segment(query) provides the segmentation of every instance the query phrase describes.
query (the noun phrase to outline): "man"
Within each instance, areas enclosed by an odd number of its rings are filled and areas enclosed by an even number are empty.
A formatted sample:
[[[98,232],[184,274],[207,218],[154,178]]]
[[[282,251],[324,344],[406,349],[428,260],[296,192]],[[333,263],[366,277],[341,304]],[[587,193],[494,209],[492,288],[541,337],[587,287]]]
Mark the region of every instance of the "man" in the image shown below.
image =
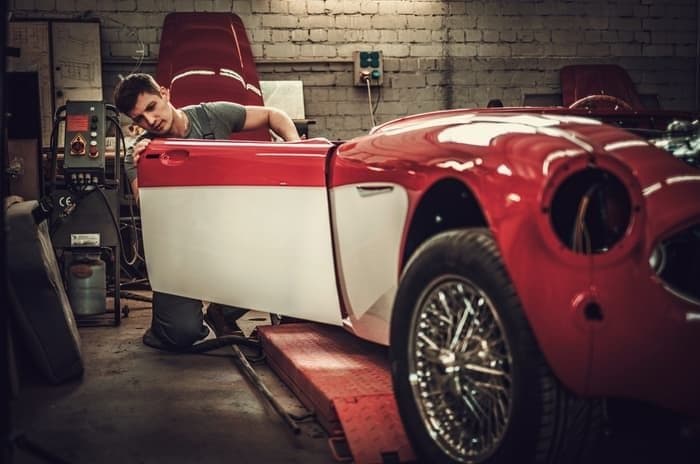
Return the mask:
[[[148,74],[138,73],[129,75],[116,86],[114,94],[115,104],[119,111],[126,115],[147,132],[139,137],[136,143],[127,155],[125,168],[134,196],[138,200],[138,184],[136,176],[136,166],[141,153],[145,150],[150,140],[157,137],[172,138],[206,138],[204,131],[208,126],[216,139],[228,139],[232,132],[257,129],[267,127],[287,142],[300,139],[293,121],[283,112],[274,108],[255,106],[244,106],[229,102],[213,102],[176,109],[170,101],[169,89],[161,86]],[[204,121],[202,108],[209,121]]]
[[[140,156],[153,138],[205,138],[228,139],[232,132],[268,128],[284,140],[291,141],[300,139],[293,121],[283,112],[278,109],[258,106],[244,106],[229,102],[212,102],[175,109],[170,100],[169,89],[160,85],[148,74],[139,73],[129,75],[115,87],[114,102],[119,111],[127,115],[146,132],[138,137],[132,147],[128,147],[125,162],[125,170],[135,198],[138,202],[138,191],[137,166]],[[200,301],[169,294],[153,292],[153,314],[151,327],[143,337],[144,344],[158,348],[175,349],[186,348],[208,335],[209,329],[204,325]],[[230,317],[243,314],[241,310],[212,303],[207,313],[217,314],[214,319],[221,320],[224,313]]]

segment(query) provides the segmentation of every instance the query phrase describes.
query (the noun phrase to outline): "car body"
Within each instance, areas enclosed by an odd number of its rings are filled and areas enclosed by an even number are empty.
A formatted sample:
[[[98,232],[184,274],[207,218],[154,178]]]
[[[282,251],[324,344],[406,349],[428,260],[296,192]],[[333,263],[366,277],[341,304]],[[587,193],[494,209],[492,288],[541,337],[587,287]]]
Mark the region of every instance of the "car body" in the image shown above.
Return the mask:
[[[425,462],[492,463],[517,462],[594,462],[589,454],[604,428],[604,398],[632,398],[693,417],[700,417],[700,162],[700,138],[689,114],[644,108],[628,77],[615,87],[606,76],[622,76],[617,67],[570,67],[562,75],[565,106],[450,110],[409,116],[374,127],[368,134],[340,143],[321,138],[283,143],[267,142],[267,135],[235,134],[236,140],[153,140],[139,162],[140,208],[149,278],[153,290],[345,327],[360,338],[389,346],[393,381],[401,418],[415,450]],[[173,13],[166,18],[158,74],[177,104],[222,99],[256,105],[254,62],[240,17],[229,13]]]
[[[367,340],[383,344],[396,343],[391,334],[400,319],[410,319],[412,310],[395,303],[410,267],[432,239],[449,231],[473,229],[491,237],[535,345],[562,388],[581,398],[606,397],[634,398],[692,415],[699,415],[700,291],[700,173],[697,168],[677,158],[634,133],[561,108],[510,109],[452,110],[404,118],[375,128],[369,134],[337,145],[321,138],[297,142],[275,143],[247,141],[153,140],[139,165],[144,243],[150,281],[154,290],[338,325]]]

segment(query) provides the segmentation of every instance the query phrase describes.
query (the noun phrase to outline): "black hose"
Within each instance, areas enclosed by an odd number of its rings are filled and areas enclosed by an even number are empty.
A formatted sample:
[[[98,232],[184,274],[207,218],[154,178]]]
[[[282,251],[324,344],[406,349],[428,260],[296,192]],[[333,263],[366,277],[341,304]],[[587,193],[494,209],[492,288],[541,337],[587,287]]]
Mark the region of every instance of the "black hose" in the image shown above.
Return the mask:
[[[199,342],[184,348],[172,346],[164,344],[158,346],[152,345],[148,345],[154,348],[169,352],[180,353],[202,353],[206,352],[227,346],[241,345],[253,348],[260,348],[260,341],[237,335],[225,335],[219,337]]]
[[[61,121],[65,121],[65,117],[61,117],[60,114],[66,111],[66,106],[63,105],[56,109],[54,116],[54,122],[50,138],[50,149],[49,153],[52,158],[50,167],[48,193],[50,194],[55,192],[57,171],[58,129]],[[64,150],[64,157],[65,155],[65,148]]]

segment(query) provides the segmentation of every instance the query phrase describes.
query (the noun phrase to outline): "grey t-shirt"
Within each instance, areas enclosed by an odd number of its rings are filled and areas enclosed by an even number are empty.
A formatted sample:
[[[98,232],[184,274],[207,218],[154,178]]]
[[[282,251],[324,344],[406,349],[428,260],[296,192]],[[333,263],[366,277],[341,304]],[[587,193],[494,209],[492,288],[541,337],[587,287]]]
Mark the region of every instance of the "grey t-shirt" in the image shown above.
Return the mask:
[[[192,105],[181,108],[185,113],[190,122],[188,132],[184,138],[193,139],[205,139],[207,123],[201,120],[197,107],[201,107],[208,118],[208,129],[213,134],[213,139],[228,139],[231,133],[242,131],[246,116],[245,108],[241,105],[230,102],[209,102],[198,105]],[[137,177],[137,169],[133,162],[133,145],[144,138],[153,139],[159,136],[147,132],[138,137],[127,149],[124,165],[125,172],[130,183]]]

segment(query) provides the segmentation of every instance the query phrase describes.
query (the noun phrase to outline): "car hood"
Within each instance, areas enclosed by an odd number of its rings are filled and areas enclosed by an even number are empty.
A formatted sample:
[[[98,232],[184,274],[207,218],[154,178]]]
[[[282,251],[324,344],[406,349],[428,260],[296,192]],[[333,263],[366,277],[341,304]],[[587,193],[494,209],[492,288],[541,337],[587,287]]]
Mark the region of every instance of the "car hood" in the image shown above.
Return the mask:
[[[513,194],[532,204],[534,210],[548,207],[543,201],[549,187],[555,185],[554,178],[566,176],[574,169],[597,167],[613,173],[626,185],[640,214],[636,216],[645,224],[647,248],[661,236],[700,220],[700,203],[686,201],[687,198],[700,198],[700,171],[628,130],[602,123],[595,119],[560,113],[528,113],[476,110],[450,110],[414,116],[390,122],[374,129],[371,135],[353,140],[340,148],[340,153],[356,152],[365,164],[377,166],[384,170],[433,172],[427,176],[436,178],[444,175],[445,170],[467,182],[483,204],[489,203],[486,213],[493,230],[497,228],[498,219],[508,216],[508,201],[492,202],[484,198],[498,196],[503,199]]]

